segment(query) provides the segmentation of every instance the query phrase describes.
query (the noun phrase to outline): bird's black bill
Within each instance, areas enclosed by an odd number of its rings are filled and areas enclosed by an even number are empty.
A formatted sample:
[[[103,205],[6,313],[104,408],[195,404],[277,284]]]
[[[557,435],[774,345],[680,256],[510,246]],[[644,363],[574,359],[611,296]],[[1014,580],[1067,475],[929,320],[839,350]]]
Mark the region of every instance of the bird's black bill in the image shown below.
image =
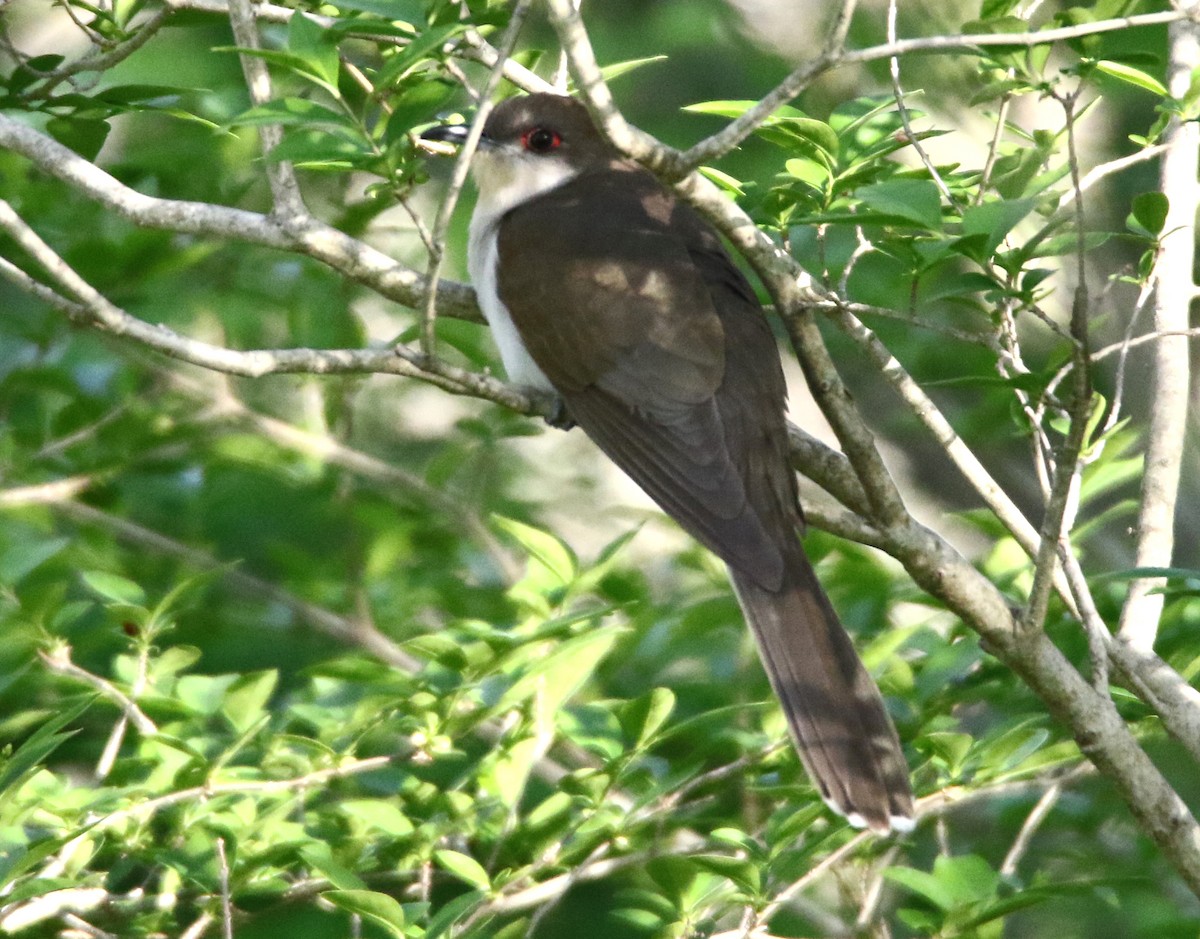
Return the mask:
[[[443,124],[433,126],[421,134],[421,139],[431,141],[462,145],[465,141],[470,129],[469,124]]]

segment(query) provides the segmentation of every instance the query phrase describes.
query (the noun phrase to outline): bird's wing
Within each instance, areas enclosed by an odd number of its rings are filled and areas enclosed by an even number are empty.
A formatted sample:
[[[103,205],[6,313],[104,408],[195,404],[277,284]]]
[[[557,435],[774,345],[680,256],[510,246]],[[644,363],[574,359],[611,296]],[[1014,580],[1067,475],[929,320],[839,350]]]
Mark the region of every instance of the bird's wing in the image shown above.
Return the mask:
[[[498,291],[535,362],[560,392],[572,417],[604,451],[683,526],[727,562],[767,588],[778,588],[784,571],[783,555],[798,519],[793,475],[788,471],[783,413],[784,385],[774,341],[748,285],[705,224],[642,170],[625,169],[583,176],[513,210],[500,224]],[[516,246],[532,246],[516,261]]]
[[[793,530],[801,523],[784,422],[785,386],[773,338],[750,289],[708,226],[643,172],[632,170],[581,177],[512,211],[500,225],[498,290],[532,357],[562,395],[572,416],[596,443],[678,522],[725,560],[802,759],[825,799],[853,821],[883,831],[911,827],[912,801],[903,754],[879,693],[821,588]],[[511,253],[531,241],[538,246],[517,264]]]

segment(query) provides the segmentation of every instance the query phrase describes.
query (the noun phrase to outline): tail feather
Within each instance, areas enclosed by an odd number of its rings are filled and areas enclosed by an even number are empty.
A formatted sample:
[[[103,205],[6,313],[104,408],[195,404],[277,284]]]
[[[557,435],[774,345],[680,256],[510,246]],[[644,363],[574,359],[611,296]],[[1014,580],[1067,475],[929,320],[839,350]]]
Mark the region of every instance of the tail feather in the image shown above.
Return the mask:
[[[907,766],[900,744],[877,687],[863,665],[806,558],[799,551],[789,559],[788,570],[780,591],[767,590],[746,574],[730,568],[730,574],[774,691],[781,703],[802,762],[827,803],[854,824],[883,832],[912,830],[913,804]]]

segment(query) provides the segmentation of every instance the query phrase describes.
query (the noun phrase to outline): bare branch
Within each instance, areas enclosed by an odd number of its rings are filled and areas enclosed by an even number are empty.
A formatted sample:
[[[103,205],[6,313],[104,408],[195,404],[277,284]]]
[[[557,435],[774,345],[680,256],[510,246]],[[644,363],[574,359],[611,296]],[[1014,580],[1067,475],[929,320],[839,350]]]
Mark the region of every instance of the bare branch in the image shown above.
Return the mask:
[[[102,72],[123,61],[147,43],[165,25],[176,10],[176,5],[170,0],[164,0],[162,7],[151,14],[125,39],[106,47],[96,44],[87,54],[72,62],[66,62],[38,76],[46,82],[18,95],[20,99],[43,98],[62,82],[71,76],[86,72]],[[69,10],[69,4],[64,4],[64,9]]]
[[[946,183],[921,144],[918,136],[913,129],[900,78],[900,60],[898,56],[892,56],[889,60],[889,68],[893,89],[893,95],[908,143],[916,153],[944,199],[953,204],[953,197]],[[887,37],[889,42],[896,42],[897,0],[889,0],[887,16]]]
[[[1169,567],[1174,547],[1174,527],[1190,398],[1189,342],[1178,335],[1155,342],[1150,414],[1138,525],[1138,540],[1134,564],[1138,567]],[[1200,183],[1196,182],[1200,161],[1200,129],[1194,121],[1181,122],[1173,116],[1164,137],[1167,148],[1160,167],[1160,189],[1170,197],[1158,261],[1154,270],[1154,333],[1159,334],[1185,332],[1189,326],[1189,314],[1196,292],[1193,274],[1196,217],[1200,206]],[[1161,578],[1133,580],[1120,618],[1119,633],[1123,640],[1144,654],[1152,651],[1165,598],[1154,589],[1162,585]],[[1183,97],[1200,62],[1200,25],[1194,20],[1173,23],[1169,31],[1168,83],[1173,94]]]
[[[74,295],[78,303],[50,293],[56,307],[105,332],[139,342],[169,356],[217,371],[252,377],[281,373],[333,374],[338,373],[387,373],[423,379],[453,393],[489,399],[523,413],[552,415],[555,405],[550,395],[526,393],[486,375],[470,372],[400,347],[389,350],[333,350],[293,349],[237,351],[182,336],[164,326],[150,325],[110,303],[75,272],[22,221],[7,203],[0,199],[0,226],[59,282],[65,292]]]
[[[73,498],[91,486],[95,480],[93,476],[75,476],[38,484],[0,489],[0,508],[13,508],[31,505],[54,504]]]
[[[264,158],[266,173],[274,201],[274,214],[283,218],[298,218],[307,215],[293,166],[290,162],[272,159],[270,153],[284,138],[281,124],[262,124],[259,129],[259,137]],[[250,0],[228,0],[229,18],[235,41],[243,49],[260,50],[261,46],[254,12]],[[272,99],[271,81],[266,62],[261,58],[250,53],[241,53],[239,56],[251,102],[254,106],[264,105]]]
[[[222,918],[222,939],[233,939],[233,927],[232,904],[230,885],[230,871],[227,857],[224,837],[218,836],[216,840],[216,851],[218,862],[218,869]]]
[[[81,681],[94,689],[102,696],[116,705],[140,733],[147,737],[158,733],[156,725],[145,714],[130,697],[103,678],[89,672],[71,661],[69,647],[62,645],[48,652],[39,652],[39,656],[45,665],[55,673]]]
[[[323,262],[346,277],[412,309],[420,308],[427,285],[421,275],[367,244],[313,218],[281,220],[253,212],[209,204],[150,197],[124,186],[110,175],[45,134],[0,113],[0,145],[23,155],[44,171],[139,226],[233,240],[305,255]],[[471,288],[465,285],[451,282],[438,285],[440,314],[482,322]]]
[[[1006,878],[1015,876],[1017,867],[1032,841],[1033,836],[1052,810],[1062,793],[1062,780],[1056,780],[1043,794],[1030,812],[1009,849],[999,869],[1000,876]]]
[[[470,165],[492,106],[492,95],[500,80],[504,63],[510,58],[531,5],[531,0],[519,0],[510,16],[510,21],[498,52],[496,64],[492,68],[480,94],[479,107],[472,126],[457,156],[451,181],[437,214],[430,238],[431,250],[425,281],[432,287],[427,292],[422,312],[421,349],[426,356],[433,356],[436,349],[435,331],[437,291],[438,281],[444,260],[444,245],[454,209],[467,179]]]
[[[1074,202],[1077,245],[1076,256],[1078,282],[1074,292],[1070,318],[1072,371],[1071,398],[1067,433],[1055,455],[1053,475],[1040,532],[1041,541],[1035,562],[1034,577],[1025,609],[1018,620],[1021,627],[1026,632],[1043,628],[1052,584],[1061,576],[1057,566],[1073,555],[1068,536],[1078,507],[1082,468],[1081,459],[1093,406],[1089,327],[1090,303],[1087,281],[1086,234],[1082,194],[1079,190],[1081,173],[1076,146],[1075,93],[1062,99],[1068,146],[1068,159],[1073,187],[1078,194]],[[1081,618],[1090,651],[1092,678],[1098,694],[1108,701],[1108,630],[1095,611],[1087,586],[1085,581],[1075,587],[1084,594],[1083,604],[1091,614]]]
[[[628,123],[618,108],[603,78],[579,10],[573,0],[546,0],[545,4],[550,22],[556,32],[571,73],[591,114],[608,139],[617,149],[661,173],[669,173],[672,166],[678,164],[679,153]]]

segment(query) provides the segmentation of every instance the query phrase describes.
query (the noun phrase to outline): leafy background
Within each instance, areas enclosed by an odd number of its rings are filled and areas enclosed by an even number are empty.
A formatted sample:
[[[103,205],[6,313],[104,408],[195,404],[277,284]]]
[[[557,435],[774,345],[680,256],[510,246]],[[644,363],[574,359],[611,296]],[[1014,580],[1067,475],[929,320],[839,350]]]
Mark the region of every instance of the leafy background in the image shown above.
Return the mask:
[[[585,443],[500,408],[386,376],[234,378],[202,373],[80,326],[0,285],[0,741],[0,876],[5,930],[24,937],[63,935],[78,922],[119,937],[214,934],[229,907],[236,936],[675,936],[716,934],[791,892],[771,923],[772,935],[1195,936],[1200,907],[1033,695],[879,554],[814,530],[805,545],[892,708],[921,796],[947,789],[955,797],[899,844],[857,835],[821,807],[792,753],[721,569],[608,472]],[[280,157],[299,162],[306,196],[319,215],[421,267],[421,243],[397,198],[431,219],[438,188],[409,131],[462,105],[439,48],[462,31],[456,4],[358,0],[321,7],[347,27],[398,22],[399,48],[324,30],[301,18],[265,28],[278,106],[251,110],[228,25],[217,15],[188,11],[115,68],[39,97],[33,72],[6,56],[6,107],[89,156],[128,186],[159,196],[270,210],[254,127],[271,118],[289,125]],[[1100,103],[1082,131],[1092,163],[1129,151],[1128,133],[1150,134],[1166,31],[1148,27],[1017,60],[1023,123],[990,185],[1019,210],[1005,218],[976,212],[978,239],[964,244],[928,179],[893,156],[901,133],[884,66],[835,74],[803,96],[795,121],[756,138],[719,165],[757,220],[835,284],[855,245],[851,209],[879,243],[846,284],[853,300],[916,311],[926,323],[986,331],[990,308],[1005,291],[1037,291],[1041,266],[1058,270],[1055,252],[1015,259],[1008,283],[979,261],[1064,186],[1062,119],[1037,94],[1082,72]],[[417,317],[305,258],[133,226],[0,151],[0,191],[91,284],[142,319],[237,347],[352,347],[415,335]],[[789,66],[750,39],[722,3],[598,3],[587,14],[602,62],[658,57],[615,81],[629,117],[671,143],[690,143],[779,79]],[[986,347],[883,320],[878,333],[953,415],[957,430],[1033,505],[1025,427]],[[925,472],[936,451],[833,331],[833,350],[927,517],[942,519],[996,582],[1027,586],[1028,562],[946,470]],[[906,60],[914,107],[955,191],[970,200],[991,125],[971,118],[996,104],[995,80],[1013,63],[998,56]],[[1117,337],[1154,229],[1151,202],[1126,226],[1136,195],[1155,188],[1146,162],[1109,182],[1090,202],[1095,270],[1114,278],[1104,330]],[[1137,491],[1136,426],[1115,431],[1083,490],[1093,526],[1084,545],[1097,570],[1128,567],[1129,497]],[[49,4],[25,0],[0,10],[9,38],[28,53],[77,55],[78,38]],[[1185,589],[1168,605],[1159,650],[1190,677],[1197,671],[1196,609]],[[1186,799],[1198,798],[1194,772],[1131,695],[1124,712]],[[493,361],[484,328],[446,318],[438,326],[444,353],[473,368]],[[953,5],[904,10],[902,34],[948,30],[981,12]],[[1053,336],[1030,326],[1026,347],[1038,385],[1063,361]],[[547,74],[555,63],[549,31],[533,22],[519,56]],[[348,78],[338,51],[389,91],[390,118]],[[1049,628],[1077,662],[1087,659],[1077,628],[1057,609]],[[883,11],[864,5],[852,35],[861,45],[881,40]],[[36,502],[4,495],[67,480],[77,488]],[[1025,846],[1017,835],[1048,790],[1057,797]],[[140,10],[136,4],[97,18],[116,37]],[[1125,588],[1115,576],[1097,593],[1112,621]],[[475,23],[504,23],[504,4],[471,3]],[[1181,557],[1195,554],[1196,525],[1180,521]],[[141,729],[114,702],[114,690],[137,701]],[[1125,61],[1115,76],[1079,64]],[[809,413],[795,381],[797,419]]]

